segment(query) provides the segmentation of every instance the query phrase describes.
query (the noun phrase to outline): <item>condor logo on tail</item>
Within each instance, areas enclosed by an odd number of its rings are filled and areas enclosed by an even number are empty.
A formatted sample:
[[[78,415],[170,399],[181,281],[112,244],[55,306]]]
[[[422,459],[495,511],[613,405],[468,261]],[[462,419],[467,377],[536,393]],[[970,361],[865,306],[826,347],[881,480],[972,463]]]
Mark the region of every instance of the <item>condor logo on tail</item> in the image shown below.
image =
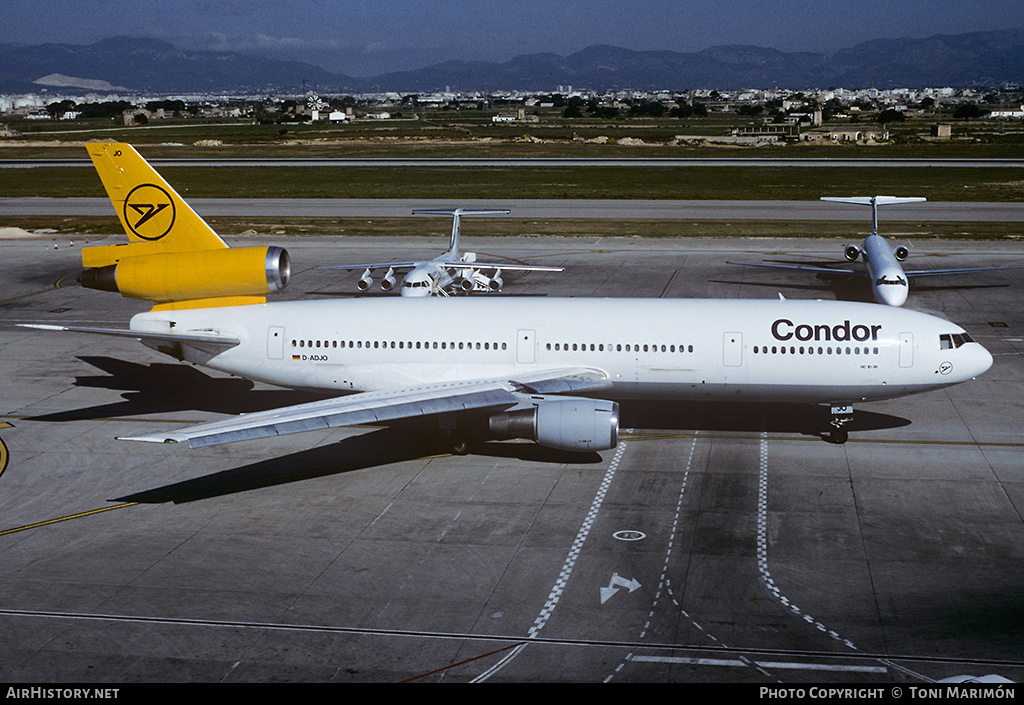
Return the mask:
[[[156,241],[168,234],[173,227],[175,219],[174,201],[164,189],[154,184],[142,184],[132,189],[124,201],[124,221],[135,235],[147,241]]]
[[[285,288],[290,277],[290,260],[286,251],[277,246],[251,246],[231,248],[220,237],[130,145],[123,143],[96,142],[88,144],[88,152],[130,242],[82,248],[82,262],[85,270],[78,280],[87,288],[117,292],[126,297],[152,301],[158,311],[265,303],[265,294]]]

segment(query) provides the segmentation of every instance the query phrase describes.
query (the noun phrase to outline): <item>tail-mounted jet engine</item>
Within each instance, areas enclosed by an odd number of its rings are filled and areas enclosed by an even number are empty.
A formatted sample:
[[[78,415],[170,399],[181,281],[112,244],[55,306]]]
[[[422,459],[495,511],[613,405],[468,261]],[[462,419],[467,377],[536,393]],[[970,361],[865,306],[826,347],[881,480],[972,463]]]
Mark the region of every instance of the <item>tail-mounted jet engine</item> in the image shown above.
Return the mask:
[[[893,253],[897,260],[902,262],[908,257],[909,251],[907,247],[901,245],[894,248]]]
[[[152,301],[156,303],[229,297],[258,296],[284,289],[291,276],[290,257],[285,249],[275,246],[267,246],[150,254],[126,255],[116,263],[87,269],[80,275],[79,281],[83,287],[119,293],[126,297]]]
[[[847,260],[852,262],[857,260],[861,253],[859,248],[853,245],[848,245],[845,249],[844,253]]]

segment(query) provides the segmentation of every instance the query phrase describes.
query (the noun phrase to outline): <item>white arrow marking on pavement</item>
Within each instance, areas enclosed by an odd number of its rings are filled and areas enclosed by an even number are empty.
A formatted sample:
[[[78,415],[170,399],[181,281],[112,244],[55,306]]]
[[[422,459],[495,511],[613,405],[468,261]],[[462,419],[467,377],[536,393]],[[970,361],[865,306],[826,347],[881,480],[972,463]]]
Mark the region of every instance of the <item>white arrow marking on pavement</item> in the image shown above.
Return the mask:
[[[616,573],[614,573],[607,587],[600,588],[601,600],[602,605],[615,594],[618,592],[618,586],[627,588],[630,593],[642,586],[636,579],[627,580],[621,577]]]

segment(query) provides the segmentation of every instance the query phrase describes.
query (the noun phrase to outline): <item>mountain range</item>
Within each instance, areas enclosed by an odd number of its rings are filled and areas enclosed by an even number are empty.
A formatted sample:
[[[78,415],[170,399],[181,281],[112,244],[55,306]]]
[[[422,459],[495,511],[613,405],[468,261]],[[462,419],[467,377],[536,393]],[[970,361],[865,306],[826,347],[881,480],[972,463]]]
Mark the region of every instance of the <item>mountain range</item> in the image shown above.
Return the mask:
[[[951,35],[936,35],[921,39],[877,39],[828,54],[784,51],[752,46],[716,46],[698,52],[638,51],[598,44],[567,56],[549,53],[518,56],[507,62],[451,61],[413,70],[360,78],[333,73],[311,63],[285,61],[228,51],[185,51],[161,40],[117,37],[86,45],[49,44],[29,46],[0,44],[0,93],[31,93],[49,86],[74,86],[86,90],[133,91],[158,93],[239,92],[302,92],[315,88],[322,93],[472,91],[528,90],[549,92],[563,86],[600,91],[633,89],[681,91],[704,88],[726,89],[779,87],[798,90],[830,87],[858,88],[995,86],[1024,83],[1024,28]]]

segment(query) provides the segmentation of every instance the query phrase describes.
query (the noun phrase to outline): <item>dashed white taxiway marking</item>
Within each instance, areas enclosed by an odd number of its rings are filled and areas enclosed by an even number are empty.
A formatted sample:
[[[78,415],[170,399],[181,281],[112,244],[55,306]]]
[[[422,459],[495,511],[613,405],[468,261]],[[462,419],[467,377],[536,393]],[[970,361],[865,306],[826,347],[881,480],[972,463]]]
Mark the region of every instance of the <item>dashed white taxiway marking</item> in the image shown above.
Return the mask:
[[[558,603],[596,518],[619,465],[626,446],[626,443],[620,443],[607,470],[591,506],[566,558],[557,580],[540,614],[528,631],[528,639],[535,639],[546,624]],[[514,649],[492,667],[472,680],[472,682],[482,682],[500,670],[517,656],[528,645],[524,643]]]

